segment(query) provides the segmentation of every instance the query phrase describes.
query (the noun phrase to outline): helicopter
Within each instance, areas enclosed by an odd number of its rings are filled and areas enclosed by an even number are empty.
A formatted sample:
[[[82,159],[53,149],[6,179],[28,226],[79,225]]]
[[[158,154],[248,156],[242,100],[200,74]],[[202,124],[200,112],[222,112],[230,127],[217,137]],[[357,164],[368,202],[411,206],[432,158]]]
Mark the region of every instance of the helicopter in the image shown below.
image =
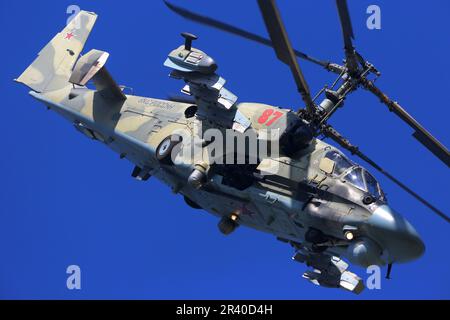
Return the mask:
[[[196,35],[183,32],[184,43],[170,52],[163,65],[171,70],[169,76],[184,83],[181,92],[186,96],[161,99],[125,94],[125,87],[118,85],[105,66],[109,56],[108,52],[95,49],[80,55],[98,17],[94,12],[82,11],[40,51],[38,56],[15,81],[29,87],[31,96],[66,119],[83,135],[105,145],[135,166],[130,176],[142,182],[154,176],[170,187],[174,193],[182,195],[187,205],[195,209],[204,210],[218,217],[218,230],[228,236],[241,225],[272,234],[279,240],[288,243],[294,250],[293,260],[313,268],[303,273],[303,278],[318,286],[343,289],[358,294],[365,288],[362,278],[349,270],[350,263],[364,267],[388,265],[388,279],[393,264],[409,262],[420,257],[426,248],[419,234],[407,220],[391,208],[379,183],[367,169],[351,160],[338,148],[325,142],[327,137],[353,155],[359,157],[449,223],[448,216],[382,168],[329,124],[329,120],[337,110],[342,108],[348,95],[360,88],[370,91],[396,115],[414,129],[414,137],[446,165],[450,165],[449,150],[433,136],[397,103],[383,93],[373,82],[381,73],[356,50],[353,44],[354,35],[346,0],[335,0],[343,34],[345,59],[343,64],[320,60],[292,48],[275,0],[257,0],[270,40],[217,20],[197,14],[165,1],[168,8],[184,18],[231,33],[273,48],[278,59],[289,67],[304,106],[296,111],[261,103],[238,102],[238,97],[225,87],[226,80],[217,73],[218,66],[214,59],[203,51],[193,47]],[[297,58],[311,62],[337,75],[332,85],[323,87],[313,98]]]

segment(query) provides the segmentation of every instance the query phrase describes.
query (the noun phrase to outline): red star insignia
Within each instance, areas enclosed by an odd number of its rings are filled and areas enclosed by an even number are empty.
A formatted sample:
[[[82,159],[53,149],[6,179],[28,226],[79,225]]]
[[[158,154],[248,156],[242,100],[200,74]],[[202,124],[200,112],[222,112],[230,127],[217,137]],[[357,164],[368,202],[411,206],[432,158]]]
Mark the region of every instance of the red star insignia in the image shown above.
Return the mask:
[[[74,34],[71,32],[67,32],[69,33],[66,33],[65,39],[69,39],[70,40],[73,36],[74,38]]]

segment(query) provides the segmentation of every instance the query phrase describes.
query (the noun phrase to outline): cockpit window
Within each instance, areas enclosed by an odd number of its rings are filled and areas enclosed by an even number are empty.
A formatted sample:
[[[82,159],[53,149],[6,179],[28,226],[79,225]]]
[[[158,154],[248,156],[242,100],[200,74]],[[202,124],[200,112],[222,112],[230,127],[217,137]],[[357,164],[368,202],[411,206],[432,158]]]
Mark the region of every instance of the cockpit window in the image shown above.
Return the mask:
[[[354,169],[347,174],[344,178],[347,181],[351,183],[358,188],[364,191],[366,191],[366,190],[363,178],[362,170],[363,169],[359,167],[355,167]]]
[[[367,190],[373,197],[378,198],[381,196],[380,194],[378,182],[376,180],[368,171],[364,170],[364,176],[367,187]]]
[[[334,161],[335,165],[334,164],[333,175],[339,176],[345,172],[352,168],[344,177],[343,179],[347,181],[363,191],[367,192],[375,198],[384,198],[383,193],[376,179],[366,170],[361,167],[357,166],[342,154],[334,150],[329,150],[324,157]]]
[[[354,165],[346,158],[346,157],[339,153],[335,151],[328,151],[325,156],[325,157],[334,161],[335,163],[334,171],[333,173],[337,175],[341,174],[348,169]]]

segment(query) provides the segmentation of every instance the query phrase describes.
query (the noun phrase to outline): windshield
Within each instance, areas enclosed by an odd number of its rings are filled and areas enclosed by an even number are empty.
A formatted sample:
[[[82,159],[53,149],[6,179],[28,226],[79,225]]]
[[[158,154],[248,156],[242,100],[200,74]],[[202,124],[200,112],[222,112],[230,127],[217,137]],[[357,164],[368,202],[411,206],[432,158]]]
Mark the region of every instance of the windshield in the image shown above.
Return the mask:
[[[344,178],[347,181],[351,183],[358,188],[364,191],[366,191],[362,173],[362,168],[358,167],[355,167],[354,169],[347,174]]]
[[[364,176],[367,188],[367,190],[373,197],[378,198],[382,195],[380,195],[380,190],[378,182],[376,180],[368,171],[364,170]]]
[[[333,173],[337,175],[341,174],[348,169],[354,165],[343,155],[335,151],[328,151],[325,156],[325,157],[334,161],[335,163],[334,169]]]
[[[330,150],[326,152],[324,157],[334,161],[333,174],[338,176],[353,168],[342,178],[347,181],[363,191],[367,192],[375,198],[382,198],[384,197],[378,182],[367,170],[361,167],[357,166],[342,154],[339,152],[334,150]]]
[[[362,190],[367,192],[375,198],[379,198],[382,196],[380,187],[376,179],[366,170],[360,167],[355,167],[346,175],[345,175],[344,179],[352,184],[356,187]]]

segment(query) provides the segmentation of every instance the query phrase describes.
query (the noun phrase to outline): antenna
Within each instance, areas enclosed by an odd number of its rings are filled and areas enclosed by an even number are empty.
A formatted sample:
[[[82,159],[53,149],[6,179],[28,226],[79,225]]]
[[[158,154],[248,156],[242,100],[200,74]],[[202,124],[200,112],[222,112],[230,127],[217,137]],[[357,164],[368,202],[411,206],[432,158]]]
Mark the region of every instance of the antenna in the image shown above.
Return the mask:
[[[184,32],[180,34],[184,39],[185,37],[185,42],[184,47],[185,45],[185,50],[190,51],[191,51],[192,45],[192,41],[198,39],[198,37],[192,34],[187,32]]]

